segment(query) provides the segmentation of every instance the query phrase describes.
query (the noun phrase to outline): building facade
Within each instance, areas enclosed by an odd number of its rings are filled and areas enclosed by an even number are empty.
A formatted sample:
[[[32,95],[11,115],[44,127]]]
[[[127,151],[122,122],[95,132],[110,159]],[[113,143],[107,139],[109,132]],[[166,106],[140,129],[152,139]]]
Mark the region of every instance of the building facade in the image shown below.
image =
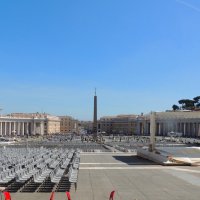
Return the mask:
[[[60,132],[60,120],[58,117],[43,113],[13,113],[8,115],[2,116],[0,118],[0,135],[3,136],[13,136],[20,135],[18,136],[31,135],[44,135],[56,133]]]
[[[166,136],[171,132],[180,133],[183,135],[181,136],[190,137],[200,137],[200,111],[172,111],[168,112],[156,112],[156,135],[161,136]],[[141,129],[145,135],[149,135],[150,131],[150,115],[146,115],[142,121],[141,120],[142,125]]]
[[[100,118],[99,122],[100,124],[100,128],[102,133],[111,134],[119,134],[132,135],[136,133],[138,131],[136,130],[137,128],[136,120],[137,116],[135,115],[118,115],[116,116],[107,116]]]
[[[200,137],[200,111],[169,111],[165,112],[156,112],[156,136],[167,136],[171,132],[180,133],[184,137]],[[100,122],[101,132],[104,132],[108,134],[114,134],[137,135],[150,135],[150,114],[142,115],[127,115],[109,116],[100,118]]]
[[[78,120],[75,119],[70,116],[59,116],[60,120],[60,132],[63,133],[78,133],[79,124]]]

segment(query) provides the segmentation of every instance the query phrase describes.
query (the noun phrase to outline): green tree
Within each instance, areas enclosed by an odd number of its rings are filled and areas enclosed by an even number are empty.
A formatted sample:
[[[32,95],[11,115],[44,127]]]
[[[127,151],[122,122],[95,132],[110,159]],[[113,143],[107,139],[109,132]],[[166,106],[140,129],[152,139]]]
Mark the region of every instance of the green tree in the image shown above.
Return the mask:
[[[195,106],[195,110],[197,108],[200,108],[200,96],[197,96],[193,98]]]
[[[173,111],[179,110],[179,106],[178,106],[174,104],[172,107]]]
[[[180,105],[181,104],[182,105],[182,109],[191,110],[193,110],[195,107],[195,101],[194,100],[186,99],[182,99],[178,101]]]
[[[199,103],[200,97],[200,96],[197,96],[192,99],[196,102],[194,103]]]
[[[177,102],[183,106],[181,106],[182,108],[183,109],[185,103],[185,99],[182,99]]]

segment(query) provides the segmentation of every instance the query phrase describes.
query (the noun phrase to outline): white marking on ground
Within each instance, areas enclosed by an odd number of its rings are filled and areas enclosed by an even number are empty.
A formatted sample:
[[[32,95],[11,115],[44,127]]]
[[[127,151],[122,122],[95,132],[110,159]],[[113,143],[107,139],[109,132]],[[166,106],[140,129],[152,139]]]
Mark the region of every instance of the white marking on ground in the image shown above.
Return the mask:
[[[151,166],[153,167],[147,166],[149,167],[81,167],[78,169],[86,169],[97,170],[112,169],[110,170],[117,169],[162,169],[160,168],[164,169],[163,166],[157,167]]]
[[[180,171],[188,172],[193,173],[200,173],[200,171],[198,170],[185,169],[181,168],[173,168],[173,170]]]
[[[127,165],[134,164],[136,163],[80,163],[80,165]],[[138,164],[138,163],[137,162],[137,164]],[[141,164],[142,164],[142,163],[141,162]],[[144,164],[144,163],[143,162],[143,164]]]
[[[94,153],[90,152],[92,153],[82,153],[80,154],[84,156],[99,155],[99,156],[106,155],[110,155],[108,156],[113,155],[131,155],[129,156],[134,155],[134,156],[137,155],[136,152],[132,152],[128,153],[129,152],[125,153],[119,152],[121,153],[117,152],[109,153],[101,153],[103,152],[99,153]]]
[[[131,166],[123,167],[119,167],[113,166],[115,167],[82,167],[78,168],[81,169],[85,170],[83,169],[98,170],[108,170],[106,169],[113,170],[120,169],[120,170],[124,169],[127,170],[125,169],[134,170],[147,170],[158,169],[163,170],[168,169],[176,171],[179,171],[191,173],[196,173],[200,174],[200,170],[194,170],[181,168],[170,166]]]

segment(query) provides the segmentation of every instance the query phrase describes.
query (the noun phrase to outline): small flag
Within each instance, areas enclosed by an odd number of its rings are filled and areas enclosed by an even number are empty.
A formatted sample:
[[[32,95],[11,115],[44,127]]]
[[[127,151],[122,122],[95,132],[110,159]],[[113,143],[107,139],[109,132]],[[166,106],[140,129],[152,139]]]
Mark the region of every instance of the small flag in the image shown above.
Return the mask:
[[[11,196],[9,192],[3,192],[5,199],[6,200],[11,200]]]
[[[110,193],[110,197],[109,200],[114,200],[114,197],[115,191],[113,191]]]
[[[71,193],[67,191],[66,193],[68,200],[71,200],[70,194]]]
[[[54,200],[54,196],[55,192],[52,192],[50,198],[50,200]]]

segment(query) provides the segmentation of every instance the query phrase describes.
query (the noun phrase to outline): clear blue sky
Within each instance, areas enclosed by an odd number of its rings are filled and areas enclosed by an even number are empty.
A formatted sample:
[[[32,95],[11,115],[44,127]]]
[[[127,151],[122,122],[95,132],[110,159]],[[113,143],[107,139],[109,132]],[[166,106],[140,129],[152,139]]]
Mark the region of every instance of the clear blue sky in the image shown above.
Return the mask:
[[[122,0],[16,0],[1,0],[0,5],[0,105],[4,109],[2,113],[19,112],[46,112],[58,115],[71,115],[79,119],[92,119],[93,113],[93,100],[94,88],[97,87],[98,99],[98,116],[121,114],[146,113],[152,110],[161,111],[168,109],[181,98],[192,98],[199,95],[200,57],[200,0]]]

